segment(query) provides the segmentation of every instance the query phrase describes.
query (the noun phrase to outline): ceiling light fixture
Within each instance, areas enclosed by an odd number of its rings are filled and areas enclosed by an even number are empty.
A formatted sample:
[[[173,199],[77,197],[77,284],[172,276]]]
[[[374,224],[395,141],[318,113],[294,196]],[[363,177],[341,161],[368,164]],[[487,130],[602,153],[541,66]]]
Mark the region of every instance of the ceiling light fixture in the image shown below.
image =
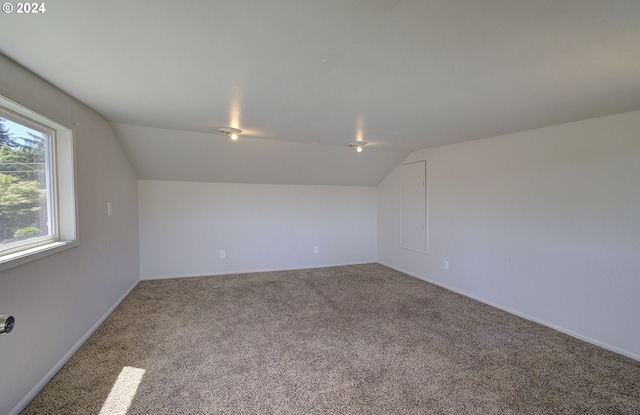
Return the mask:
[[[349,142],[348,145],[351,148],[355,150],[359,153],[362,152],[363,149],[367,142],[361,141],[352,141],[354,142]]]
[[[239,135],[242,131],[239,129],[227,127],[224,127],[219,129],[219,133],[226,136],[230,137],[234,141],[238,139]]]

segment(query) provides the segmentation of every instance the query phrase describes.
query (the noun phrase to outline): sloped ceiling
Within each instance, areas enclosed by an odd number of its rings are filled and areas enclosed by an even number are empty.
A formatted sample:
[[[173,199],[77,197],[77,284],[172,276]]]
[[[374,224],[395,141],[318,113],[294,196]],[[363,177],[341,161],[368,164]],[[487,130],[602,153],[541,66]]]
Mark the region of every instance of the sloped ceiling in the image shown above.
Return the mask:
[[[0,51],[93,108],[113,123],[140,179],[259,183],[377,185],[410,151],[640,109],[640,3],[636,0],[277,0],[262,1],[232,0],[112,0],[106,1],[58,0],[46,3],[46,12],[36,15],[3,14],[0,26]],[[216,131],[225,126],[243,129],[240,141],[233,143]],[[360,139],[369,143],[361,155],[347,148],[347,142]]]

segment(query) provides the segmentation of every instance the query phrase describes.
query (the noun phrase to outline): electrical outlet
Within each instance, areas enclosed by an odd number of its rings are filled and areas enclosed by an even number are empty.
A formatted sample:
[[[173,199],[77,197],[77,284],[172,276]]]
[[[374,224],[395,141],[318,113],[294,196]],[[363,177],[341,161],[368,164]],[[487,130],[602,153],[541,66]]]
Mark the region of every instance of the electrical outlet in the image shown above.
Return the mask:
[[[226,252],[223,250],[221,250],[220,253],[220,258],[223,259],[226,257]]]
[[[444,260],[444,269],[447,270],[449,269],[449,262],[448,260]]]
[[[319,250],[317,246],[315,246],[313,250],[314,254],[318,254]]]

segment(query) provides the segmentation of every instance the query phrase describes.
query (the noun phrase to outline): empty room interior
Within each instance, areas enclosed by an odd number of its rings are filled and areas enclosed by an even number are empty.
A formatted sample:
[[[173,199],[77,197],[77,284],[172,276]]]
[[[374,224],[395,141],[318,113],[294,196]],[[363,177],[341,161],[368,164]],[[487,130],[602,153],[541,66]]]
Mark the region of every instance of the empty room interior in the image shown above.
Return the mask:
[[[0,414],[174,414],[178,413],[405,414],[640,413],[640,3],[636,0],[422,0],[291,0],[91,1],[60,0],[34,3],[5,2],[0,27]]]

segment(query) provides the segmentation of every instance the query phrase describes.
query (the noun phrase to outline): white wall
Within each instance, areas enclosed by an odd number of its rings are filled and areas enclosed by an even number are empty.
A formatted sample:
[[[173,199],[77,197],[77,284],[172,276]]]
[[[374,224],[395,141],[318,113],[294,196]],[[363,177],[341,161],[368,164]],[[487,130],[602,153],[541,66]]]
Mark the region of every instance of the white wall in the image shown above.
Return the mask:
[[[640,112],[633,112],[414,152],[406,160],[427,160],[429,254],[422,254],[400,248],[400,177],[398,168],[378,186],[378,257],[380,262],[416,276],[516,313],[640,360]],[[451,268],[446,272],[442,264],[447,258]]]
[[[15,413],[22,409],[111,309],[138,280],[139,274],[137,207],[137,179],[109,123],[96,113],[0,54],[0,94],[32,109],[57,122],[69,125],[74,122],[81,124],[75,129],[79,228],[79,246],[0,273],[0,314],[13,314],[16,320],[15,329],[10,334],[0,337],[0,354],[2,361],[0,372],[0,414]],[[113,216],[107,217],[107,201],[113,202]]]
[[[182,182],[150,181],[141,180],[139,184],[139,203],[141,275],[142,279],[304,268],[371,262],[376,262],[377,191],[375,187],[226,184]],[[221,259],[218,253],[225,249],[226,259]],[[319,248],[319,254],[312,253],[315,246]]]

